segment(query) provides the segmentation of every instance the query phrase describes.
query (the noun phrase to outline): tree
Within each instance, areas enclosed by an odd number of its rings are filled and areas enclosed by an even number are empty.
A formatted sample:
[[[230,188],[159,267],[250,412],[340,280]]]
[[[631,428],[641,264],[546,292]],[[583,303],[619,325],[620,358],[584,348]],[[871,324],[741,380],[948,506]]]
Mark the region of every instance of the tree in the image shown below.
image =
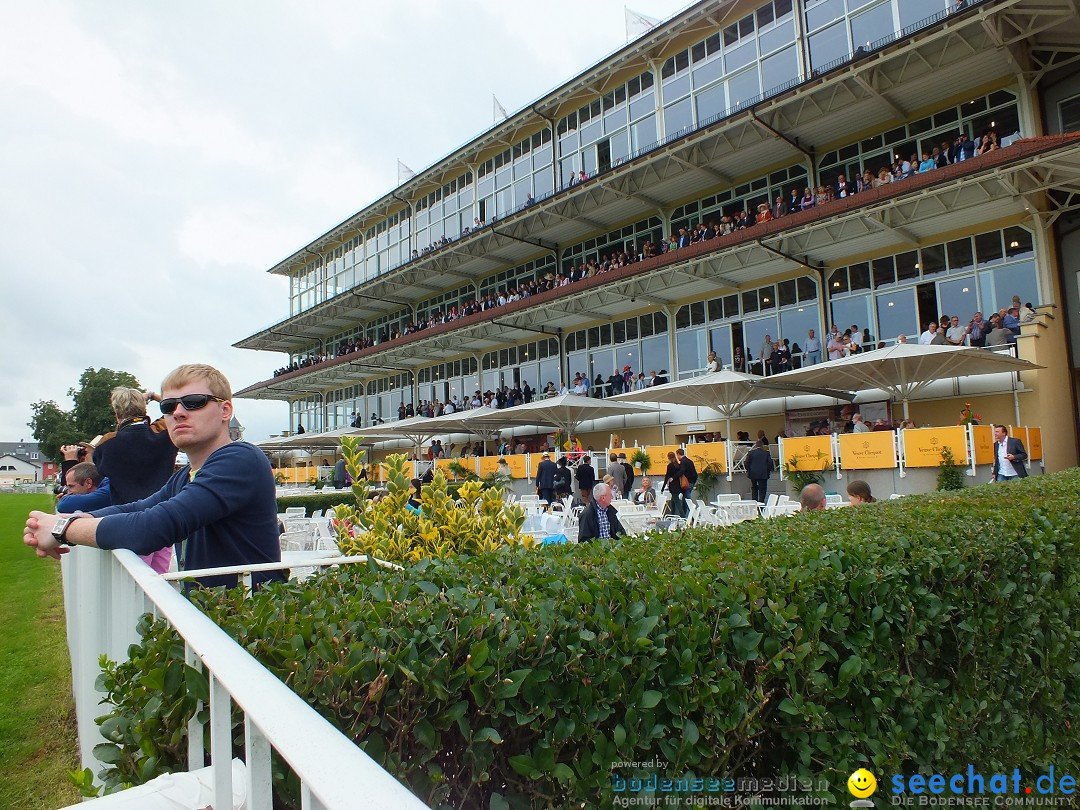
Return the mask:
[[[60,460],[60,446],[78,441],[86,441],[115,428],[115,419],[110,403],[111,390],[117,386],[141,388],[139,381],[130,373],[104,368],[100,369],[88,368],[81,374],[77,388],[71,388],[68,393],[74,401],[74,408],[70,411],[64,411],[53,401],[41,401],[31,404],[33,415],[29,425],[43,455],[54,460]]]
[[[78,440],[79,436],[71,414],[60,409],[54,401],[39,401],[30,405],[33,415],[29,424],[43,457],[59,460],[60,456],[59,447]]]
[[[139,382],[131,373],[114,371],[107,368],[98,369],[88,368],[80,376],[78,389],[71,388],[68,393],[73,398],[74,408],[71,414],[79,434],[86,440],[107,432],[115,428],[115,419],[110,402],[110,395],[113,388],[118,387],[142,388]]]

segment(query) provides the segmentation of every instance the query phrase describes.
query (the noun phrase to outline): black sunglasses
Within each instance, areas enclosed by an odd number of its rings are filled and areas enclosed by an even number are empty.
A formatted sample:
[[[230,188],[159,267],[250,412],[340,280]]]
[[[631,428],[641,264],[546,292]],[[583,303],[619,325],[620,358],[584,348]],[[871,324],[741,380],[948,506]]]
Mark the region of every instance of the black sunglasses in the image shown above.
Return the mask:
[[[199,410],[205,407],[210,401],[225,402],[225,399],[209,394],[190,394],[176,398],[165,398],[159,401],[160,409],[163,414],[174,414],[178,405],[182,404],[185,410],[190,412]]]

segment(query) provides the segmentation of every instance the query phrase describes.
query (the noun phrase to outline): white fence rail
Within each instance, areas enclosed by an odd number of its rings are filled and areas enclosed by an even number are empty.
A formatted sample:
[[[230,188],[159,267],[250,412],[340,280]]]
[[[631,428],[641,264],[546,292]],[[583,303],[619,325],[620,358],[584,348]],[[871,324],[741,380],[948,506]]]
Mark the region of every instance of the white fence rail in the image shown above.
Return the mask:
[[[100,672],[99,658],[103,653],[114,660],[126,661],[128,646],[139,641],[136,627],[139,616],[149,612],[166,619],[185,642],[187,663],[206,672],[209,680],[210,763],[214,793],[213,807],[230,807],[233,788],[231,708],[234,704],[244,714],[247,809],[268,810],[272,807],[270,755],[275,750],[299,777],[303,810],[343,810],[356,807],[360,796],[364,807],[404,810],[427,807],[225,633],[215,623],[130,551],[107,552],[77,547],[63,561],[64,593],[81,756],[84,765],[96,771],[102,767],[93,754],[94,745],[104,741],[93,718],[102,714],[95,682]],[[189,726],[188,770],[204,768],[203,728],[195,719]]]

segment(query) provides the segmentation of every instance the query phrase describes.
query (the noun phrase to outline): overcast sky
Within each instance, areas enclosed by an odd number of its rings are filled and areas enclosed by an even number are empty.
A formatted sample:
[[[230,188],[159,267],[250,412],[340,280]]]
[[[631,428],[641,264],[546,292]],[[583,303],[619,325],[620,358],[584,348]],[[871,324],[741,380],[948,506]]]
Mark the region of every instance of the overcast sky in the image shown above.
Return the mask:
[[[287,316],[287,283],[265,270],[395,186],[397,158],[419,171],[492,125],[492,92],[511,114],[626,42],[622,0],[548,0],[538,5],[490,0],[255,2],[76,2],[0,0],[0,367],[0,441],[29,438],[30,402],[52,399],[69,409],[68,390],[87,366],[126,370],[154,389],[166,373],[181,362],[206,361],[222,369],[237,389],[269,376],[285,355],[234,349],[231,344]],[[236,411],[253,442],[289,427],[286,403],[237,400]],[[664,19],[687,5],[686,0],[636,0],[633,10]]]

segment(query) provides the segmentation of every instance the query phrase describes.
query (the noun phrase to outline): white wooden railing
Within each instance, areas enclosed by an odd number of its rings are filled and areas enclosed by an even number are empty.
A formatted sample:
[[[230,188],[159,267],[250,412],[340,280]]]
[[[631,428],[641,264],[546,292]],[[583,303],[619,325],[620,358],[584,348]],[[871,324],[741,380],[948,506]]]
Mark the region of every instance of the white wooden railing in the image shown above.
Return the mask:
[[[402,810],[427,807],[246,651],[171,585],[131,552],[76,548],[62,561],[63,583],[81,756],[84,765],[97,772],[102,766],[93,755],[93,746],[104,741],[93,719],[103,713],[95,681],[100,673],[99,658],[102,654],[119,661],[127,660],[127,648],[140,640],[136,631],[138,618],[147,611],[167,620],[185,642],[187,663],[207,673],[209,684],[210,759],[215,808],[233,807],[232,725],[231,710],[235,705],[244,716],[246,809],[260,810],[272,808],[270,755],[273,749],[300,778],[302,807],[306,810],[343,810],[357,807],[358,798],[363,796],[363,807]],[[194,719],[188,726],[188,770],[204,768],[203,725]]]

